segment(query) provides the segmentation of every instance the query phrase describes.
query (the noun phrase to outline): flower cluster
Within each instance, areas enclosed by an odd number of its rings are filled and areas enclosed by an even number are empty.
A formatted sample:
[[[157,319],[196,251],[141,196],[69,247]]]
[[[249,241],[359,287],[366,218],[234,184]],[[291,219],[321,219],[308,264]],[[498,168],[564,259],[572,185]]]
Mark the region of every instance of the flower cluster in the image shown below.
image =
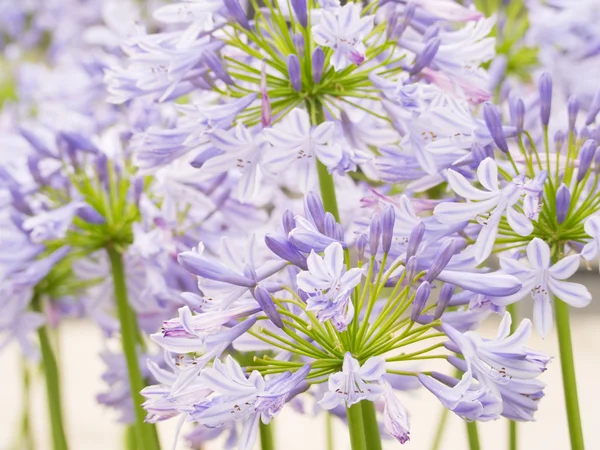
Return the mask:
[[[117,409],[136,449],[159,450],[154,423],[176,418],[194,449],[225,433],[228,448],[252,449],[260,434],[264,450],[272,444],[270,422],[288,405],[307,413],[309,404],[347,422],[353,450],[381,449],[380,428],[404,445],[410,438],[409,412],[403,406],[403,390],[424,387],[465,422],[497,420],[532,421],[546,386],[540,378],[552,358],[527,346],[532,330],[547,338],[556,321],[567,393],[574,378],[569,331],[569,306],[583,308],[592,301],[587,287],[569,280],[582,265],[600,256],[600,125],[600,91],[565,98],[553,88],[553,77],[544,71],[532,96],[530,74],[539,62],[548,70],[548,47],[528,48],[527,36],[543,32],[543,25],[520,14],[546,7],[512,1],[482,12],[452,0],[341,2],[337,0],[187,0],[165,3],[152,12],[132,3],[94,0],[74,25],[62,31],[63,9],[48,41],[42,38],[51,11],[12,7],[13,26],[0,25],[12,73],[0,124],[12,153],[0,152],[0,347],[17,340],[28,359],[43,359],[49,395],[58,390],[56,359],[46,331],[68,317],[93,319],[108,341],[100,353],[107,370],[100,376],[109,389],[97,395],[98,402]],[[55,450],[66,448],[59,395],[50,400]],[[576,395],[567,396],[572,442],[577,442],[577,404]],[[496,338],[483,337],[478,328],[493,317],[499,322]],[[532,321],[523,317],[515,305],[530,297],[534,303]],[[566,18],[562,27],[579,38],[579,28]],[[31,52],[44,61],[44,67],[25,62]],[[573,56],[570,40],[554,50]]]

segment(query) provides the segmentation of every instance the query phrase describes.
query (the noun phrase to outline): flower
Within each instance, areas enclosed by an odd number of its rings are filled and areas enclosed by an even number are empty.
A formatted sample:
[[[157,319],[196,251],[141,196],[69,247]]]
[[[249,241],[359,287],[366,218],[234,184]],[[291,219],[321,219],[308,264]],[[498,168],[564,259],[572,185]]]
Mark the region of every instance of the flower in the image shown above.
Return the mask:
[[[366,50],[363,41],[374,27],[374,16],[367,16],[361,17],[362,8],[359,4],[349,3],[344,6],[333,9],[326,9],[322,10],[320,22],[312,28],[312,32],[316,43],[322,46],[332,48],[334,52],[331,58],[331,63],[336,71],[341,71],[352,63],[359,65],[364,63]]]
[[[371,357],[361,366],[359,362],[353,357],[351,353],[347,352],[344,356],[342,371],[334,373],[329,377],[328,384],[328,390],[319,402],[322,407],[327,410],[332,409],[339,405],[344,403],[348,407],[363,400],[376,401],[385,390],[378,382],[385,373],[385,360],[380,357]]]
[[[320,321],[331,320],[339,331],[343,331],[354,316],[354,309],[350,298],[354,289],[360,282],[362,275],[362,270],[358,268],[346,269],[344,263],[344,252],[341,244],[335,242],[328,246],[324,251],[323,257],[316,254],[313,249],[307,259],[308,270],[300,272],[297,277],[298,287],[307,294],[307,310],[317,312],[317,317]]]
[[[215,360],[213,367],[204,369],[200,375],[200,381],[213,392],[205,399],[195,404],[190,416],[200,424],[210,428],[219,427],[234,421],[242,422],[242,431],[238,439],[238,450],[248,450],[252,448],[257,437],[259,419],[267,425],[277,414],[309,372],[310,366],[303,366],[293,373],[285,372],[265,381],[258,371],[253,371],[247,378],[240,365],[229,355],[223,364],[220,360]]]
[[[382,377],[380,384],[383,390],[383,396],[385,401],[384,408],[384,425],[387,431],[393,436],[402,444],[408,442],[410,434],[409,429],[410,425],[408,416],[402,404],[396,396],[390,384]]]
[[[518,260],[504,257],[500,258],[500,263],[503,271],[517,277],[522,283],[521,291],[509,296],[491,299],[495,304],[504,305],[516,302],[530,294],[534,301],[534,307],[533,318],[536,330],[541,337],[545,337],[552,328],[553,316],[551,299],[552,295],[574,307],[582,308],[588,305],[592,298],[587,288],[581,284],[565,281],[576,272],[580,264],[580,255],[571,255],[564,257],[551,266],[550,249],[547,243],[538,238],[534,238],[527,246],[526,251],[528,265]]]
[[[475,200],[467,203],[445,202],[435,207],[434,214],[439,221],[450,224],[478,218],[482,226],[475,244],[477,262],[481,263],[491,254],[496,238],[500,221],[505,213],[508,223],[513,230],[522,236],[528,236],[533,230],[533,226],[528,218],[518,211],[514,206],[519,201],[520,195],[519,185],[513,181],[503,188],[499,189],[498,178],[498,167],[494,160],[486,158],[480,164],[477,170],[477,176],[480,183],[487,190],[481,190],[472,186],[463,175],[451,169],[448,170],[448,182],[456,194],[469,200]]]

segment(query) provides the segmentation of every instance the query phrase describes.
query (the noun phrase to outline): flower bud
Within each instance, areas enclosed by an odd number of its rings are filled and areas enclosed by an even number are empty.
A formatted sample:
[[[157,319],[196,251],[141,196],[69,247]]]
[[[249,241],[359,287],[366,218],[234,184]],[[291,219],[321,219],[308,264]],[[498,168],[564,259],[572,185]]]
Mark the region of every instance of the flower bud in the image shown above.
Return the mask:
[[[517,134],[519,135],[523,132],[524,126],[525,107],[522,98],[518,98],[510,102],[510,107],[511,123],[516,129]]]
[[[415,296],[411,313],[411,321],[416,322],[421,314],[431,293],[431,284],[427,281],[423,281],[417,289]]]
[[[279,328],[283,328],[283,322],[274,302],[269,293],[265,289],[260,286],[256,286],[253,293],[256,300],[263,311],[272,322]]]
[[[442,288],[439,295],[434,314],[434,321],[440,318],[449,304],[450,300],[454,293],[455,287],[449,283],[445,283]]]
[[[563,132],[559,130],[554,134],[555,152],[557,153],[561,152],[563,146],[565,141],[565,137]]]
[[[297,19],[299,24],[304,28],[306,28],[308,24],[308,15],[307,0],[290,0],[292,8]]]
[[[298,58],[295,54],[290,54],[287,58],[287,66],[289,79],[293,88],[299,93],[302,89],[301,71],[300,62]]]
[[[250,24],[242,7],[238,0],[223,0],[225,8],[231,17],[240,25],[245,29],[250,30]]]
[[[455,239],[450,239],[442,244],[442,245],[436,254],[436,256],[431,265],[427,273],[426,278],[427,281],[433,281],[444,269],[448,263],[455,253]]]
[[[561,224],[563,223],[567,215],[570,205],[571,198],[571,194],[569,189],[563,182],[556,192],[556,214],[558,223]]]
[[[324,207],[320,197],[313,192],[309,192],[305,199],[305,212],[306,216],[310,218],[320,232],[323,233],[324,231],[324,226],[325,218]]]
[[[376,255],[378,250],[379,242],[381,234],[381,223],[379,219],[378,215],[374,215],[371,220],[369,231],[369,238],[370,252],[372,256]]]
[[[432,62],[439,48],[441,42],[439,38],[433,38],[428,41],[425,46],[422,52],[417,55],[415,62],[413,66],[410,70],[410,75],[414,75],[420,72]]]
[[[387,205],[384,210],[382,216],[381,220],[382,230],[382,248],[385,254],[390,251],[392,241],[396,215],[393,205]]]
[[[544,126],[548,126],[550,117],[552,97],[552,79],[550,75],[545,71],[540,77],[538,84],[539,93],[540,101],[540,105],[541,121]]]
[[[484,106],[484,117],[486,125],[495,143],[501,151],[508,154],[508,146],[502,125],[501,118],[499,113],[495,106],[488,102],[486,102]]]
[[[579,155],[579,163],[577,175],[577,182],[581,181],[585,176],[590,166],[595,153],[597,145],[595,140],[589,138],[583,145],[580,150]]]
[[[265,238],[265,242],[267,246],[274,254],[296,266],[297,266],[304,270],[308,270],[306,257],[299,252],[288,240],[277,236],[267,235]]]
[[[294,215],[292,211],[288,209],[286,209],[283,213],[282,218],[282,222],[284,231],[286,235],[287,236],[296,226]]]
[[[411,257],[415,256],[417,250],[422,240],[425,230],[425,225],[420,221],[412,230],[409,236],[407,246],[406,252],[407,258],[411,258]]]
[[[323,72],[325,57],[323,49],[320,47],[316,47],[312,54],[312,68],[313,80],[316,85],[321,81],[321,79]]]
[[[359,261],[363,261],[364,259],[364,255],[367,243],[367,240],[366,235],[361,233],[358,237],[356,242],[357,252],[357,256]]]
[[[579,112],[579,101],[577,96],[573,95],[569,97],[567,105],[568,115],[569,127],[569,131],[572,132],[575,128],[575,124],[578,112]]]
[[[598,90],[593,98],[587,114],[585,125],[588,126],[594,122],[598,113],[600,112],[600,90]]]

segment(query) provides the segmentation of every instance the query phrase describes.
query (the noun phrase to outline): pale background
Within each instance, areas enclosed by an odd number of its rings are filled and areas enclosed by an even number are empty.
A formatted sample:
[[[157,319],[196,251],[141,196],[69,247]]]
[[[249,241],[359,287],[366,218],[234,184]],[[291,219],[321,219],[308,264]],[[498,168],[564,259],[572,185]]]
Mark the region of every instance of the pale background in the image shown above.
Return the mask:
[[[95,394],[106,389],[99,377],[104,367],[96,351],[102,347],[102,338],[98,329],[90,323],[73,321],[65,324],[60,336],[64,400],[66,423],[72,450],[118,450],[122,448],[123,436],[121,427],[115,422],[115,412],[95,403]],[[600,304],[596,303],[586,310],[574,312],[572,323],[576,353],[576,364],[586,446],[588,450],[600,449],[600,391],[598,387],[600,368]],[[561,381],[559,360],[555,359],[541,378],[548,386],[537,415],[537,422],[519,425],[520,450],[568,450],[569,444]],[[15,435],[18,431],[22,397],[22,389],[19,352],[17,346],[12,346],[0,353],[0,450],[20,450],[24,447],[13,447]],[[427,391],[422,389],[415,392],[399,394],[411,418],[411,441],[403,446],[391,440],[384,444],[385,449],[429,450],[442,409],[438,401]],[[325,419],[323,415],[311,418],[299,415],[287,408],[275,420],[279,450],[325,450]],[[50,450],[49,429],[42,381],[38,380],[34,386],[33,403],[34,426],[37,450]],[[507,421],[499,420],[494,422],[479,424],[483,450],[507,450]],[[468,449],[464,423],[451,413],[441,450],[461,450]],[[556,335],[552,335],[543,340],[534,335],[530,347],[558,356]],[[175,421],[160,425],[159,429],[164,449],[169,450],[173,442]],[[335,449],[350,449],[345,426],[336,418]],[[495,323],[489,323],[481,331],[486,337],[493,337]],[[217,450],[223,448],[220,440],[206,446],[206,450]],[[599,275],[595,272],[585,275],[585,281],[600,281]],[[182,439],[177,448],[183,450],[186,446]],[[530,305],[526,305],[524,313],[529,314]]]

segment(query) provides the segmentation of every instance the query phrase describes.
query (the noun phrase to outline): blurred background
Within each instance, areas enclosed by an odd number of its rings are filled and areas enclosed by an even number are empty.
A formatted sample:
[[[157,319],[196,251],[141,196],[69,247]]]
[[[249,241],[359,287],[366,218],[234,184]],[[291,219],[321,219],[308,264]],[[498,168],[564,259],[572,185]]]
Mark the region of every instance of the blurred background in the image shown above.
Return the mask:
[[[116,423],[116,414],[96,402],[94,395],[106,389],[100,377],[104,367],[97,351],[105,344],[98,327],[82,321],[64,323],[59,336],[66,427],[73,450],[109,450],[122,448],[124,440],[123,428]],[[600,449],[600,390],[598,386],[600,366],[600,275],[596,267],[579,273],[573,281],[586,284],[592,292],[594,299],[590,307],[583,310],[572,310],[572,324],[578,385],[586,447],[591,450]],[[556,337],[554,333],[542,340],[533,333],[530,343],[531,347],[556,357],[541,378],[547,385],[535,422],[519,425],[519,449],[567,450],[569,442]],[[25,444],[16,442],[21,424],[24,395],[21,366],[22,362],[18,348],[14,345],[0,353],[0,380],[2,388],[0,415],[0,450],[21,450],[27,448]],[[411,441],[401,447],[394,439],[384,443],[384,449],[405,449],[426,450],[431,448],[443,408],[435,397],[424,389],[399,394],[411,418]],[[288,407],[275,420],[276,434],[285,445],[284,450],[325,450],[325,417],[323,413],[315,417],[297,414]],[[36,449],[43,450],[50,449],[51,443],[47,418],[43,380],[38,375],[33,381],[30,401]],[[479,424],[482,450],[507,450],[507,420]],[[440,450],[457,450],[468,449],[464,421],[450,413]],[[174,441],[176,421],[159,424],[159,433],[164,449],[170,449]],[[335,449],[345,450],[350,447],[345,425],[335,417]],[[493,338],[498,323],[490,319],[481,330],[482,335]],[[520,304],[523,316],[531,317],[531,302],[525,301]],[[223,440],[208,444],[205,450],[223,449]],[[177,449],[187,449],[184,439],[180,439]]]

